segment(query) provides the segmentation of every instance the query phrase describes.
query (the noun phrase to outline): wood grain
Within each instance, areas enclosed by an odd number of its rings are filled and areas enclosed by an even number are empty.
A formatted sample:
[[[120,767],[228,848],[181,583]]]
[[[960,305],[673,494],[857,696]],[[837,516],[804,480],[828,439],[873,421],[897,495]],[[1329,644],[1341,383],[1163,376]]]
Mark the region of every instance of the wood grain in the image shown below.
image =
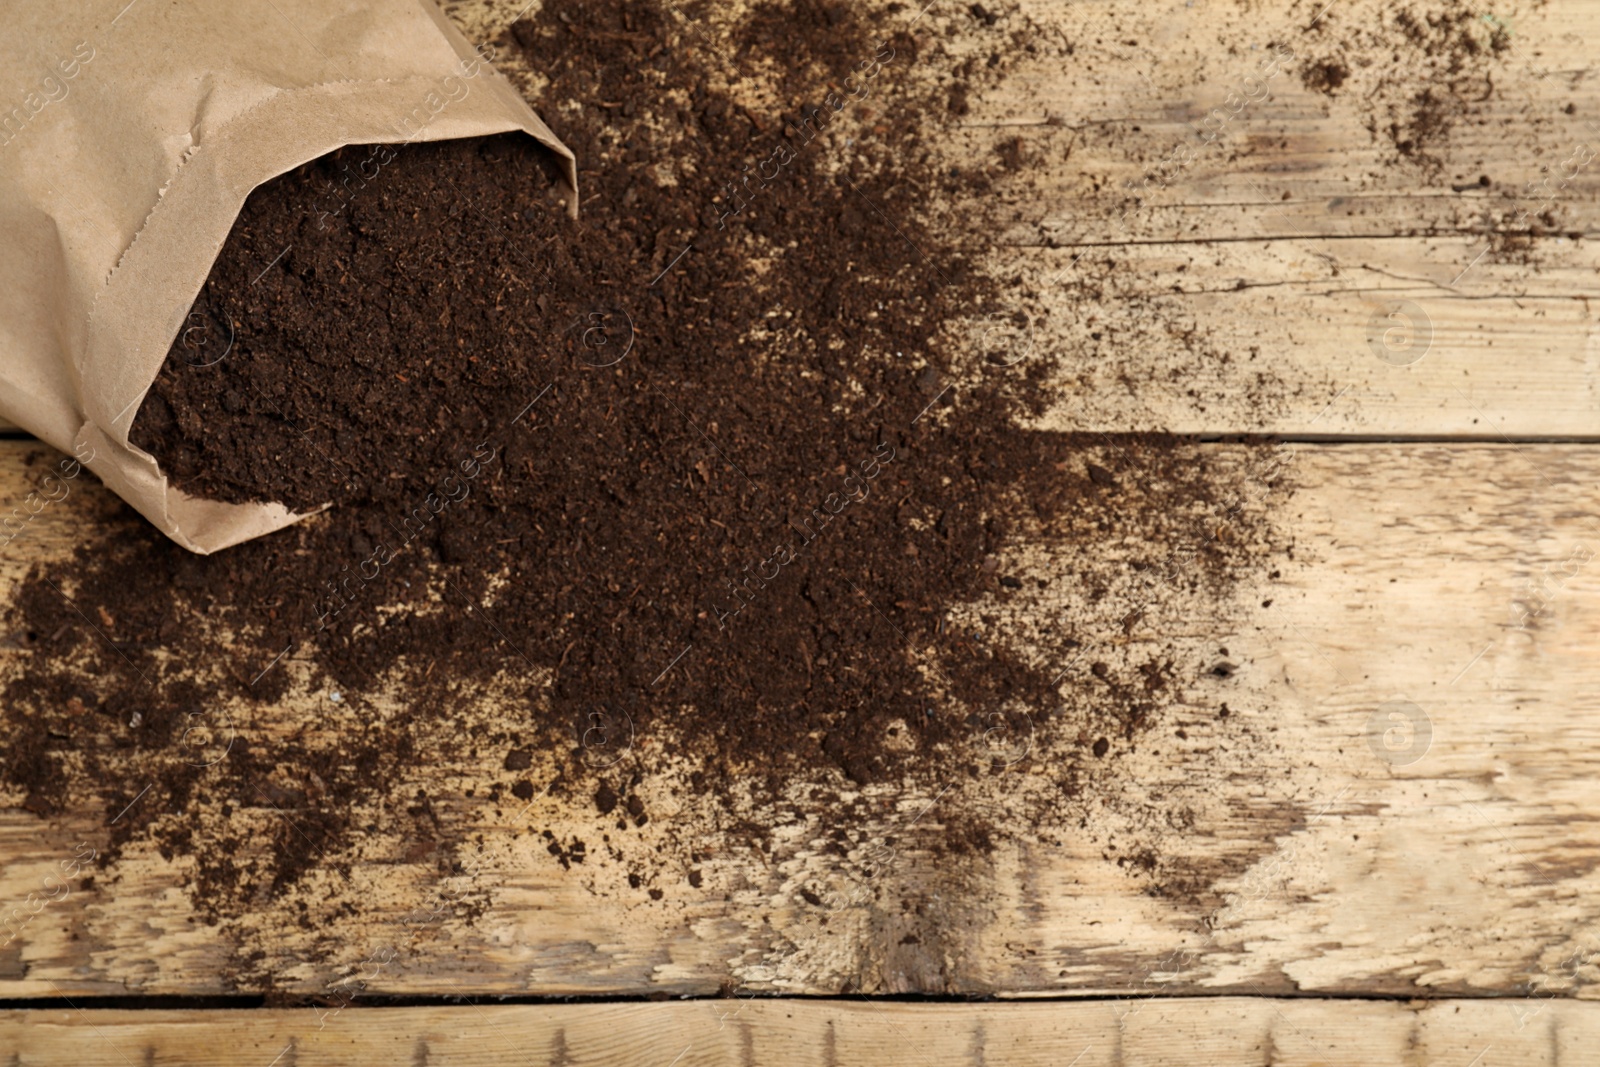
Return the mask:
[[[1583,142],[1594,143],[1599,115],[1583,96],[1600,27],[1600,6],[1586,0],[1480,17],[1467,28],[1486,46],[1493,26],[1506,28],[1505,51],[1461,64],[1479,71],[1480,99],[1464,99],[1427,145],[1425,156],[1401,157],[1385,130],[1371,128],[1372,109],[1429,84],[1443,94],[1446,81],[1396,26],[1395,15],[1453,15],[1451,4],[1381,5],[1368,1],[1250,6],[1205,1],[1164,9],[1120,1],[1073,9],[1054,0],[1023,0],[1006,20],[991,28],[970,26],[956,7],[929,13],[951,35],[950,53],[986,55],[1011,31],[1024,47],[1007,47],[1008,77],[976,99],[955,144],[971,163],[1007,175],[988,215],[1016,243],[1124,243],[1130,240],[1195,242],[1316,236],[1334,238],[1526,232],[1535,224],[1554,235],[1594,232],[1598,173],[1589,160],[1566,186],[1553,179],[1555,225],[1517,214],[1544,202],[1526,192]],[[1318,91],[1304,80],[1308,67],[1330,56],[1346,63],[1350,80],[1333,92]],[[992,150],[999,136],[1023,138],[1024,171],[1001,167]],[[1266,58],[1281,50],[1292,55],[1263,69]],[[1183,143],[1195,149],[1165,163]]]
[[[1191,1067],[1354,1067],[1403,1063],[1420,1067],[1546,1067],[1584,1063],[1600,1033],[1600,1006],[1568,1002],[1453,1000],[1419,1003],[1220,997],[1091,1003],[910,1005],[901,1003],[713,1000],[687,1003],[352,1008],[328,1017],[314,1010],[43,1010],[0,1012],[0,1047],[29,1067],[124,1067],[135,1062],[174,1065],[226,1063],[272,1067],[370,1063],[465,1067],[584,1064],[593,1067],[724,1067],[781,1064],[803,1067],[869,1063],[914,1063],[935,1067]]]
[[[1340,2],[1310,31],[1311,8],[1278,4],[1265,9],[1206,2],[1159,9],[1133,3],[1097,4],[1092,12],[1031,0],[1009,22],[1033,26],[1018,71],[973,103],[967,128],[946,148],[959,164],[991,174],[996,195],[970,206],[996,245],[990,269],[1017,280],[1011,305],[994,312],[1026,314],[1036,354],[1058,365],[1063,394],[1049,421],[1084,429],[1158,427],[1183,432],[1269,431],[1290,435],[1392,435],[1491,439],[1595,436],[1600,334],[1589,303],[1600,261],[1590,237],[1600,228],[1597,114],[1581,91],[1600,32],[1600,5],[1585,2],[1509,16],[1511,48],[1487,67],[1495,89],[1487,101],[1471,103],[1438,144],[1439,170],[1397,161],[1392,143],[1367,127],[1373,100],[1400,99],[1429,85],[1418,56],[1399,43],[1361,44],[1363,30],[1391,24],[1392,5]],[[1273,41],[1296,52],[1209,145],[1194,128],[1253,74]],[[1352,81],[1332,96],[1309,89],[1300,75],[1322,55],[1346,55]],[[965,44],[980,49],[985,32],[951,21]],[[1024,163],[1005,167],[996,149],[1009,144]]]
[[[247,924],[211,928],[198,921],[182,865],[136,844],[96,888],[45,904],[0,953],[0,996],[228,992],[240,954],[259,949],[278,989],[321,994],[378,958],[374,992],[709,993],[728,986],[762,992],[1126,993],[1130,991],[1422,995],[1590,994],[1600,947],[1600,713],[1600,596],[1593,494],[1600,458],[1583,446],[1296,445],[1279,457],[1294,489],[1256,490],[1294,550],[1273,578],[1248,581],[1224,613],[1200,617],[1180,593],[1152,595],[1136,627],[1117,625],[1127,606],[1095,606],[1071,583],[961,610],[1024,648],[1050,619],[1101,620],[1092,651],[1115,667],[1149,650],[1178,650],[1180,685],[1162,714],[1163,732],[1090,768],[1100,781],[1091,798],[1032,822],[1072,749],[1042,748],[1010,773],[946,795],[874,786],[847,813],[800,803],[772,812],[772,852],[744,845],[664,761],[639,786],[655,817],[630,850],[692,840],[702,854],[700,887],[664,871],[661,901],[625,891],[626,863],[600,854],[566,872],[529,827],[593,837],[605,827],[593,811],[549,800],[480,821],[484,844],[476,870],[442,883],[427,863],[401,863],[369,841],[348,879],[362,917],[341,923],[334,958],[304,963],[320,934],[269,908]],[[0,899],[19,907],[79,844],[103,841],[105,815],[89,808],[48,822],[11,808],[0,815]],[[66,551],[109,499],[89,484],[39,515],[16,545],[37,560]],[[970,805],[1010,835],[988,860],[934,858],[944,825]],[[483,768],[431,763],[408,770],[441,808],[473,812],[459,792]],[[1013,573],[1053,575],[1070,559],[1042,533],[1005,562]],[[406,915],[467,891],[483,902],[483,917],[404,926]],[[21,493],[23,445],[0,445],[0,500]],[[276,712],[286,725],[317,715],[320,697],[309,693]],[[843,822],[856,843],[842,859],[826,851],[826,830]],[[892,836],[897,860],[868,875],[863,857]],[[1094,685],[1086,659],[1069,662],[1061,687]],[[811,907],[799,889],[835,886],[839,907]],[[1211,463],[1240,462],[1237,446],[1213,445]],[[10,556],[0,578],[9,587],[26,562]]]

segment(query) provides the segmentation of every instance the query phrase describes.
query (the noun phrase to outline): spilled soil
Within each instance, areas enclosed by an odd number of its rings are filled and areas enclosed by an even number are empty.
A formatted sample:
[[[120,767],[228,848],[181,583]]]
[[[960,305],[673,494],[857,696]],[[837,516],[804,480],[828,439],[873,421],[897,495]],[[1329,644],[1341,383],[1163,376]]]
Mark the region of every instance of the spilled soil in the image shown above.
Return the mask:
[[[1513,48],[1510,25],[1458,0],[1440,4],[1387,7],[1375,23],[1359,14],[1312,9],[1313,16],[1302,36],[1300,79],[1307,88],[1330,97],[1346,96],[1358,101],[1363,124],[1374,142],[1383,145],[1385,162],[1419,171],[1433,181],[1441,181],[1450,163],[1449,143],[1454,129],[1465,122],[1481,121],[1496,91],[1495,78],[1504,78]]]
[[[928,142],[1003,74],[1003,63],[964,63],[957,78],[896,3],[873,15],[815,0],[757,5],[728,26],[665,4],[590,5],[554,0],[498,38],[542,76],[524,90],[582,163],[582,219],[570,221],[550,160],[523,138],[344,149],[255,191],[134,424],[133,437],[186,492],[326,511],[287,530],[206,558],[184,553],[124,510],[67,561],[34,568],[7,616],[20,667],[7,686],[0,777],[22,805],[44,817],[96,803],[109,824],[105,864],[145,840],[183,870],[196,910],[214,924],[270,913],[308,930],[361,913],[361,900],[337,884],[364,861],[459,873],[472,826],[552,797],[595,818],[609,841],[652,825],[641,782],[670,770],[683,793],[710,798],[728,838],[765,849],[771,806],[796,793],[841,811],[831,848],[850,850],[849,807],[868,788],[978,793],[1045,766],[1028,811],[953,802],[938,847],[954,857],[986,853],[1012,833],[1071,823],[1118,792],[1114,769],[1225,656],[1147,636],[1152,601],[1218,612],[1285,553],[1263,500],[1287,489],[1274,462],[1220,464],[1202,445],[1155,435],[1074,435],[1021,428],[1048,405],[1046,361],[981,235],[962,231],[954,206],[986,192],[989,170],[949,165]],[[676,858],[631,851],[606,891],[639,902],[661,899],[663,870],[697,863],[698,845]],[[553,867],[579,869],[604,846],[532,823]],[[974,4],[970,16],[1002,46],[1022,46],[1031,28]],[[1003,621],[1045,601],[1069,606],[1020,638]],[[270,984],[263,948],[238,960],[240,986]],[[1164,857],[1146,849],[1132,864],[1160,891]],[[1203,713],[1220,737],[1245,730],[1222,704]],[[999,137],[994,158],[1004,169],[1016,143]]]

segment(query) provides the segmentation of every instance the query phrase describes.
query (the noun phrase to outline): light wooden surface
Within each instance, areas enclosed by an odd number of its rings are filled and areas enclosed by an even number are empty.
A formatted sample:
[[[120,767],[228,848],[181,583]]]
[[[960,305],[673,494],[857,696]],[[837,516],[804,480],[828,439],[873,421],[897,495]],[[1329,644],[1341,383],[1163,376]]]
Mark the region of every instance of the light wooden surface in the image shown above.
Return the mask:
[[[473,882],[488,910],[474,925],[448,921],[419,940],[399,920],[460,885],[440,883],[426,865],[356,859],[349,890],[363,902],[363,917],[341,923],[336,957],[304,964],[319,934],[301,930],[288,903],[221,929],[194,922],[182,869],[135,842],[117,868],[119,883],[55,903],[0,955],[0,996],[228,992],[223,962],[259,950],[279,989],[318,993],[378,952],[398,954],[374,985],[389,992],[712,993],[724,984],[782,993],[892,992],[1026,993],[1123,991],[1154,981],[1170,992],[1518,994],[1533,986],[1586,996],[1600,939],[1596,820],[1600,815],[1600,563],[1574,565],[1527,624],[1529,577],[1600,546],[1592,509],[1600,455],[1581,445],[1299,445],[1281,457],[1296,490],[1263,490],[1260,502],[1295,551],[1277,578],[1248,582],[1218,614],[1197,618],[1185,596],[1158,596],[1128,634],[1066,582],[1021,598],[960,608],[1020,641],[1045,619],[1078,618],[1113,664],[1148,650],[1178,649],[1182,681],[1160,733],[1106,764],[1093,799],[1035,826],[1021,822],[1071,751],[1040,750],[1027,769],[936,797],[868,789],[857,811],[773,810],[774,852],[739,845],[669,767],[648,771],[640,790],[654,816],[634,847],[694,839],[706,855],[701,888],[666,877],[663,901],[618,892],[627,864],[600,855],[566,873],[528,828],[548,825],[595,837],[607,819],[549,800],[484,826],[484,866]],[[48,823],[13,809],[0,815],[0,899],[20,899],[61,855],[105,832],[90,810]],[[936,861],[931,854],[948,812],[977,805],[1012,837],[990,860]],[[69,547],[107,500],[88,486],[34,519],[30,552],[39,558]],[[1042,533],[1006,561],[1015,573],[1054,574],[1072,558]],[[1414,701],[1432,732],[1426,750],[1405,751],[1404,725],[1372,721],[1391,701]],[[832,917],[799,899],[802,885],[871,885]],[[867,884],[856,863],[886,834],[899,833],[898,861]],[[416,769],[443,806],[474,768],[428,765]],[[861,843],[845,860],[826,855],[824,830],[845,818]],[[16,495],[19,445],[0,447],[0,499]],[[280,712],[288,724],[315,713],[316,694],[298,694]],[[1146,853],[1159,858],[1153,875],[1114,860]],[[1082,661],[1062,677],[1062,688],[1093,684]],[[1237,671],[1225,679],[1208,673],[1222,646]],[[1238,446],[1213,445],[1207,455],[1225,467]]]
[[[850,1064],[914,1063],[928,1067],[1264,1067],[1368,1067],[1375,1064],[1436,1064],[1469,1067],[1552,1067],[1588,1063],[1600,1034],[1600,1005],[1560,1001],[1443,1000],[1425,1003],[1219,997],[1198,999],[1143,998],[1091,1003],[914,1005],[860,1000],[811,1002],[726,999],[690,1002],[575,1005],[348,1008],[336,1015],[317,1010],[126,1011],[58,1009],[0,1012],[0,1046],[26,1067],[117,1067],[139,1063],[310,1067],[370,1063],[468,1067],[584,1064],[590,1067],[837,1067]]]
[[[1589,304],[1600,278],[1600,241],[1566,247],[1535,277],[1518,276],[1523,269],[1478,265],[1454,292],[1436,283],[1460,271],[1475,250],[1470,238],[1389,240],[1364,237],[1337,241],[1295,239],[1201,245],[1141,244],[1116,248],[1115,258],[1125,272],[1096,303],[1086,302],[1085,291],[1099,291],[1081,264],[1107,255],[1102,250],[1018,248],[1010,267],[1038,283],[1041,295],[1017,301],[1031,320],[1038,352],[1083,352],[1081,358],[1061,360],[1056,379],[1060,394],[1040,426],[1107,430],[1137,428],[1193,433],[1267,432],[1296,437],[1358,436],[1488,440],[1593,439],[1600,435],[1600,324]],[[1424,325],[1427,351],[1415,365],[1394,366],[1375,355],[1370,341],[1407,325],[1384,317],[1402,303]],[[1176,346],[1165,328],[1172,321],[1197,331],[1188,347]]]
[[[1600,322],[1591,303],[1600,266],[1596,204],[1600,186],[1600,112],[1583,89],[1600,31],[1600,3],[1570,2],[1500,16],[1511,27],[1509,51],[1479,64],[1496,88],[1431,145],[1441,169],[1393,164],[1394,145],[1366,130],[1370,107],[1402,102],[1429,87],[1431,65],[1413,51],[1372,35],[1396,10],[1378,0],[1257,7],[1216,2],[1152,5],[1125,0],[1087,6],[1028,0],[991,29],[977,28],[957,6],[931,8],[924,38],[957,58],[1002,49],[1018,67],[995,89],[975,96],[959,135],[936,145],[954,166],[988,172],[996,192],[965,206],[994,275],[1019,282],[993,315],[1025,314],[1033,349],[1059,366],[1060,395],[1046,424],[1079,429],[1473,438],[1596,438],[1600,433]],[[1308,89],[1298,74],[1307,62],[1338,53],[1348,57],[1353,78],[1333,97]],[[1193,129],[1240,91],[1256,95],[1207,145]],[[1299,57],[1247,88],[1273,41]],[[996,149],[1018,142],[1022,166],[1008,170]]]
[[[1600,430],[1600,332],[1591,303],[1600,267],[1597,164],[1600,111],[1584,88],[1600,33],[1600,4],[1573,1],[1497,15],[1510,29],[1510,50],[1480,64],[1496,89],[1435,143],[1443,171],[1388,165],[1394,146],[1364,129],[1371,101],[1393,102],[1428,87],[1429,65],[1399,41],[1369,42],[1397,8],[1368,0],[1340,0],[1308,31],[1321,4],[1245,6],[1222,3],[1066,5],[1030,0],[1002,29],[1030,19],[1037,48],[998,89],[974,100],[965,135],[949,148],[954,158],[995,174],[998,195],[973,207],[1011,254],[996,254],[995,269],[1036,282],[1041,295],[1017,293],[1042,349],[1060,357],[1063,393],[1051,421],[1080,428],[1470,437],[1595,437]],[[1420,362],[1396,367],[1375,356],[1370,342],[1393,323],[1383,317],[1402,300],[1431,334]],[[1352,79],[1331,97],[1307,88],[1298,75],[1305,64],[1347,48]],[[1209,147],[1192,128],[1236,92],[1266,95],[1229,118]],[[1272,40],[1298,57],[1247,88]],[[1557,231],[1515,250],[1506,235],[1525,235],[1547,208]],[[995,145],[1019,137],[1026,166],[1009,173],[998,162]],[[961,38],[982,38],[950,10],[946,21]],[[1161,165],[1173,152],[1193,149],[1188,166]],[[1174,321],[1193,331],[1181,344],[1166,331]],[[1096,280],[1106,260],[1122,267],[1105,282]],[[1548,178],[1554,199],[1526,188]],[[1490,14],[1473,23],[1486,41]]]

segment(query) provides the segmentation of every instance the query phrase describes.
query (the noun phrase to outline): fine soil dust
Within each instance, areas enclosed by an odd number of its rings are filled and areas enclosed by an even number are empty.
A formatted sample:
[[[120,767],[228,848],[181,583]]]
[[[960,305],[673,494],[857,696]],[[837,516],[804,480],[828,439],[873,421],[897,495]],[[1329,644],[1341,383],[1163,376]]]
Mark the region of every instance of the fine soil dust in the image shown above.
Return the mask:
[[[1079,435],[1024,429],[1047,404],[1048,360],[1002,328],[974,342],[953,324],[994,315],[1007,284],[949,206],[986,192],[987,172],[949,166],[929,143],[1002,75],[1003,65],[965,64],[958,79],[903,24],[902,4],[873,14],[818,0],[760,4],[729,25],[654,3],[599,5],[552,0],[497,40],[541,75],[522,88],[582,161],[582,220],[570,221],[549,159],[521,136],[389,148],[358,145],[299,168],[253,193],[134,425],[133,437],[186,492],[330,510],[292,528],[206,558],[187,554],[123,510],[65,563],[36,567],[10,607],[21,670],[8,684],[0,774],[25,807],[45,817],[97,801],[110,821],[105,863],[146,842],[182,868],[197,912],[234,930],[239,987],[271,986],[286,925],[308,932],[296,952],[330,954],[338,924],[363,915],[362,865],[399,864],[447,878],[467,868],[482,824],[556,806],[595,825],[585,838],[536,821],[515,823],[556,866],[609,897],[650,907],[671,876],[698,892],[704,839],[770,852],[773,812],[800,799],[831,814],[825,853],[857,864],[869,796],[943,796],[936,853],[980,858],[1014,835],[1087,833],[1087,812],[1112,810],[1136,841],[1112,859],[1157,892],[1200,894],[1158,846],[1194,816],[1176,795],[1124,800],[1115,768],[1181,703],[1221,742],[1251,742],[1253,728],[1205,695],[1222,652],[1160,628],[1220,616],[1287,551],[1267,516],[1289,487],[1269,448],[1216,452],[1159,434]],[[698,832],[653,838],[652,795],[703,797]],[[970,11],[1002,40],[1034,33],[998,5]],[[491,903],[481,886],[450,898],[454,915],[469,921]],[[798,900],[825,900],[821,882],[797,886]],[[1001,138],[1001,166],[1021,165]]]
[[[1346,95],[1360,102],[1362,121],[1371,137],[1388,148],[1387,162],[1419,169],[1433,182],[1446,174],[1448,141],[1457,124],[1475,119],[1495,92],[1495,78],[1503,74],[1513,46],[1509,26],[1458,0],[1441,3],[1404,5],[1384,9],[1376,25],[1360,14],[1328,10],[1307,27],[1299,76],[1307,88],[1331,97]],[[1309,5],[1313,15],[1323,6]]]

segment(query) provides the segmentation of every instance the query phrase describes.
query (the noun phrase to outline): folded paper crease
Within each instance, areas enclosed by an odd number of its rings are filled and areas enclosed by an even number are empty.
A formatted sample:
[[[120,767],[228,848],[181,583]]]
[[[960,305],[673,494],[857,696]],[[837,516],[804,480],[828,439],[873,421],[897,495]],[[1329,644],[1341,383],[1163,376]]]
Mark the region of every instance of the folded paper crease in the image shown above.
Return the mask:
[[[252,5],[168,9],[152,4],[97,15],[23,7],[0,40],[0,70],[39,70],[52,95],[47,107],[25,97],[8,115],[0,99],[0,345],[0,415],[56,447],[77,454],[103,482],[180,545],[208,554],[306,518],[278,504],[238,505],[196,498],[171,486],[154,458],[129,442],[130,428],[246,198],[261,183],[345,145],[441,140],[522,130],[560,156],[577,209],[575,159],[512,87],[491,69],[492,49],[472,47],[429,0],[276,0],[267,19]]]

